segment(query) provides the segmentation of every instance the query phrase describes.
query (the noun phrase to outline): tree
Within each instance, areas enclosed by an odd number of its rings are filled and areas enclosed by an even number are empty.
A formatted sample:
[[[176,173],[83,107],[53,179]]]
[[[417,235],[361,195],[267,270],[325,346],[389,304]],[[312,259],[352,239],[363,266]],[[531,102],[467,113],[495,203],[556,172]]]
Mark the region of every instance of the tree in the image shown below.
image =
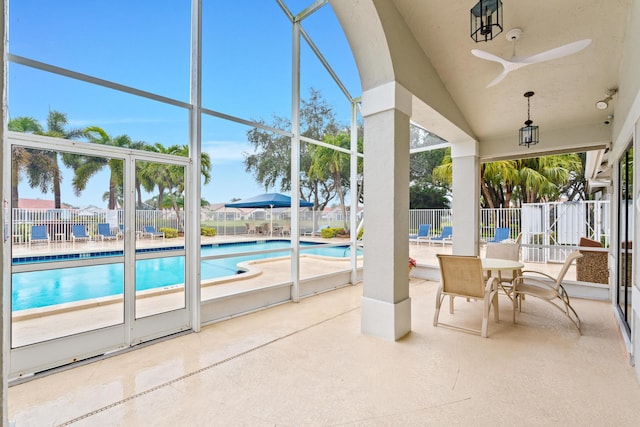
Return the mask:
[[[136,203],[136,208],[140,209],[143,205],[142,196],[142,183],[144,172],[144,168],[137,166],[136,168],[135,179]],[[147,143],[143,141],[135,141],[130,144],[130,148],[137,150],[147,150],[151,151]]]
[[[153,191],[157,186],[158,194],[155,200],[155,204],[158,209],[166,207],[172,207],[176,212],[179,224],[181,225],[180,214],[180,209],[183,205],[184,191],[185,187],[184,174],[184,167],[176,165],[169,165],[152,162],[143,162],[140,166],[141,170],[140,175],[141,182],[146,191]],[[149,150],[169,155],[188,157],[189,153],[189,149],[188,145],[174,145],[166,147],[159,143],[155,143],[153,146],[149,146]],[[205,185],[209,183],[211,179],[211,161],[208,153],[201,153],[201,173],[203,177]]]
[[[121,186],[117,186],[115,190],[116,207],[117,206],[123,206],[124,204],[124,200],[123,187]],[[103,193],[102,200],[108,202],[110,198],[111,195],[109,191],[107,191]]]
[[[432,174],[434,168],[442,164],[444,157],[446,153],[446,149],[433,149],[435,150],[424,151],[410,154],[410,174],[409,178],[411,182],[416,181],[425,180],[429,182],[435,183]]]
[[[564,186],[570,182],[571,176],[583,170],[582,162],[579,156],[574,153],[569,154],[565,154],[518,160],[519,165],[521,188],[521,201],[529,203],[557,200],[562,193],[561,191]]]
[[[450,208],[450,203],[447,197],[447,191],[442,188],[434,186],[429,182],[425,180],[422,180],[412,185],[411,185],[409,190],[410,204],[410,209],[446,209]]]
[[[256,182],[263,186],[266,191],[279,186],[279,191],[288,192],[291,188],[291,138],[274,132],[255,127],[247,132],[248,141],[253,145],[254,153],[245,153],[245,171],[253,173]],[[336,136],[340,127],[336,121],[334,112],[332,108],[317,90],[311,88],[309,98],[301,101],[300,115],[301,135],[322,142],[326,136]],[[300,148],[300,187],[302,198],[313,202],[315,210],[322,210],[336,195],[337,189],[333,187],[331,183],[321,180],[316,176],[309,176],[313,161],[309,144],[303,142]],[[290,120],[275,115],[272,122],[268,123],[262,119],[256,120],[260,125],[277,129],[289,130],[291,126]]]
[[[26,169],[31,159],[31,154],[33,150],[23,147],[17,146],[12,148],[11,163],[11,203],[12,207],[17,208],[19,204],[19,183],[22,172]],[[8,130],[17,132],[39,134],[43,131],[41,126],[34,117],[19,117],[9,121],[8,126]]]
[[[574,153],[517,160],[499,161],[482,164],[480,178],[482,197],[482,205],[490,208],[503,207],[510,207],[514,201],[516,205],[546,201],[557,200],[574,177],[578,177],[584,169],[579,155]],[[441,165],[434,169],[434,176],[451,183],[451,160],[450,155],[446,155]]]
[[[345,203],[345,188],[350,188],[350,155],[324,146],[317,145],[313,145],[310,151],[312,161],[307,174],[309,178],[318,180],[322,182],[328,182],[331,187],[331,191],[336,193],[339,198],[340,205],[343,211],[344,227],[345,230],[349,229],[347,219],[347,211]],[[342,132],[335,136],[329,135],[325,136],[324,142],[342,148],[350,148],[351,142],[349,133]],[[362,140],[359,140],[359,152],[362,148]],[[362,163],[359,158],[359,173],[362,168]]]
[[[44,194],[50,191],[54,192],[54,204],[56,209],[61,209],[61,185],[62,177],[58,161],[58,155],[57,151],[45,150],[16,148],[12,153],[15,158],[12,162],[12,203],[17,207],[19,198],[18,193],[18,184],[21,172],[25,171],[28,177],[29,185],[33,188],[39,188]],[[54,110],[48,112],[46,132],[42,127],[33,117],[22,117],[12,120],[8,129],[16,131],[36,134],[65,139],[74,139],[82,135],[82,130],[78,129],[65,130],[68,123],[66,114]]]
[[[89,180],[92,177],[105,167],[109,167],[110,173],[108,192],[108,209],[116,209],[117,205],[117,194],[121,189],[124,182],[124,162],[120,159],[114,159],[92,156],[71,155],[65,159],[74,170],[74,177],[72,183],[75,194],[78,196],[84,191]],[[112,137],[105,132],[101,127],[93,126],[85,129],[84,133],[91,143],[121,147],[130,147],[131,143],[131,139],[126,135],[121,135],[116,137]]]
[[[31,174],[40,174],[41,188],[45,188],[44,184],[50,185],[54,196],[55,209],[61,209],[61,185],[62,177],[58,161],[58,153],[55,151],[41,151],[42,154],[50,157],[50,170],[33,170]],[[66,114],[55,110],[49,112],[47,119],[47,130],[42,134],[47,136],[65,139],[75,139],[83,135],[83,129],[76,129],[66,130],[65,128],[68,123]],[[70,166],[68,163],[64,165]],[[42,190],[46,193],[48,191]]]
[[[569,182],[561,188],[561,193],[566,194],[569,201],[578,200],[586,200],[590,197],[587,193],[587,181],[585,174],[586,153],[578,153],[581,164],[580,168],[571,172]]]

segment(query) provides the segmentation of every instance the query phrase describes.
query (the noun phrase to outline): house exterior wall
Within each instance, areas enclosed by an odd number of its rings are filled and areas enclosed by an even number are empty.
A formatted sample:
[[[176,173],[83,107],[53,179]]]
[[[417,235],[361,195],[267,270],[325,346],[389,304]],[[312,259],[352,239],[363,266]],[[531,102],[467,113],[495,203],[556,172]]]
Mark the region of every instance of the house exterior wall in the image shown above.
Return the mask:
[[[615,177],[619,176],[618,164],[621,156],[632,141],[635,151],[639,150],[638,137],[640,130],[640,77],[640,23],[640,2],[632,1],[623,48],[622,62],[620,66],[618,98],[616,105],[612,139],[613,143],[610,163],[614,166]],[[640,266],[639,257],[635,256],[633,260],[633,280],[630,348],[632,364],[637,358],[640,351],[640,278]],[[640,219],[640,177],[640,162],[634,162],[634,180],[633,185],[635,197],[634,224],[638,224]],[[612,229],[617,229],[618,208],[617,203],[612,203],[611,218],[615,220]],[[640,227],[634,227],[633,235],[636,242],[640,237]],[[636,372],[640,380],[640,363],[635,363]],[[613,242],[614,247],[620,247],[616,237]],[[613,302],[615,306],[615,298],[611,298]],[[614,180],[614,187],[618,184]],[[622,333],[626,335],[626,330]],[[619,195],[618,191],[614,192]]]

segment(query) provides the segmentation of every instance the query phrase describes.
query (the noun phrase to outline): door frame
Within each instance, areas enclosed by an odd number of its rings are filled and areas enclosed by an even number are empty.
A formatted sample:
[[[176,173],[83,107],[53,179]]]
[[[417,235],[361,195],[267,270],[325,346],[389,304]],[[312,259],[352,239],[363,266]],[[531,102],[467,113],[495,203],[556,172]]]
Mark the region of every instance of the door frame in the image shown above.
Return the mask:
[[[90,358],[118,351],[154,339],[187,330],[193,330],[192,319],[197,317],[192,313],[199,311],[199,305],[194,303],[194,275],[185,272],[184,294],[184,308],[152,315],[135,319],[135,267],[136,257],[135,217],[135,194],[135,162],[140,160],[184,167],[185,183],[185,208],[192,193],[192,163],[191,158],[69,140],[15,132],[7,132],[8,148],[17,145],[32,148],[77,154],[120,159],[124,161],[125,213],[124,257],[114,257],[114,263],[124,263],[124,319],[123,323],[10,349],[9,380],[14,380],[46,370],[78,362]],[[185,256],[185,267],[199,262],[199,254],[189,250],[189,236],[194,233],[185,233],[185,246],[181,253]],[[4,159],[4,194],[10,184],[11,156],[7,155]],[[12,270],[11,251],[7,249],[3,262]],[[5,286],[5,301],[10,301],[11,287]],[[8,309],[6,315],[7,325],[11,320],[11,313]],[[185,215],[185,221],[189,221],[192,217]],[[12,242],[3,242],[7,247]],[[194,226],[186,222],[187,227]],[[12,151],[5,149],[5,153]]]

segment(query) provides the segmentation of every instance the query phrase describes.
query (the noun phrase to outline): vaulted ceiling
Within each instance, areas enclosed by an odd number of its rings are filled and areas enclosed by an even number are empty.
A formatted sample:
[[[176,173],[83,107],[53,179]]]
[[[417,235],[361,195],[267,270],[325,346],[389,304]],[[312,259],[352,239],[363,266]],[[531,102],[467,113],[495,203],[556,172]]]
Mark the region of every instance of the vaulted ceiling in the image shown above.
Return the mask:
[[[512,138],[516,142],[518,129],[522,127],[527,115],[527,103],[523,93],[530,91],[536,92],[531,99],[531,120],[543,130],[570,128],[596,124],[604,126],[608,116],[615,113],[615,95],[606,110],[595,109],[595,102],[606,97],[607,90],[618,86],[618,72],[622,62],[622,44],[631,0],[541,0],[531,1],[503,0],[504,31],[491,41],[476,43],[470,38],[470,9],[478,0],[393,0],[394,4],[435,69],[480,143],[486,140]],[[479,49],[507,59],[513,56],[513,42],[506,39],[506,33],[513,28],[520,28],[522,33],[516,44],[516,56],[531,56],[581,39],[591,39],[591,44],[582,51],[565,57],[527,66],[509,73],[501,82],[490,88],[485,87],[504,69],[499,63],[478,58],[471,53],[471,49]]]

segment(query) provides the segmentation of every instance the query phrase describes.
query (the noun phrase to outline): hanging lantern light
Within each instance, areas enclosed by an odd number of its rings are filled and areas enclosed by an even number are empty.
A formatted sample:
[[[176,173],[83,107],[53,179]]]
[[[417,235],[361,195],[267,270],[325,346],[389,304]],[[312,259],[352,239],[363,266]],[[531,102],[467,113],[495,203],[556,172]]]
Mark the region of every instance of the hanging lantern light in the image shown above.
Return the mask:
[[[534,95],[534,92],[528,90],[524,95],[527,99],[527,120],[524,122],[525,126],[519,129],[519,145],[528,147],[531,145],[536,145],[539,141],[539,126],[532,126],[532,122],[530,118],[530,97]]]
[[[481,0],[470,10],[471,26],[471,37],[476,43],[482,41],[488,41],[492,39],[503,31],[503,21],[502,0]]]

